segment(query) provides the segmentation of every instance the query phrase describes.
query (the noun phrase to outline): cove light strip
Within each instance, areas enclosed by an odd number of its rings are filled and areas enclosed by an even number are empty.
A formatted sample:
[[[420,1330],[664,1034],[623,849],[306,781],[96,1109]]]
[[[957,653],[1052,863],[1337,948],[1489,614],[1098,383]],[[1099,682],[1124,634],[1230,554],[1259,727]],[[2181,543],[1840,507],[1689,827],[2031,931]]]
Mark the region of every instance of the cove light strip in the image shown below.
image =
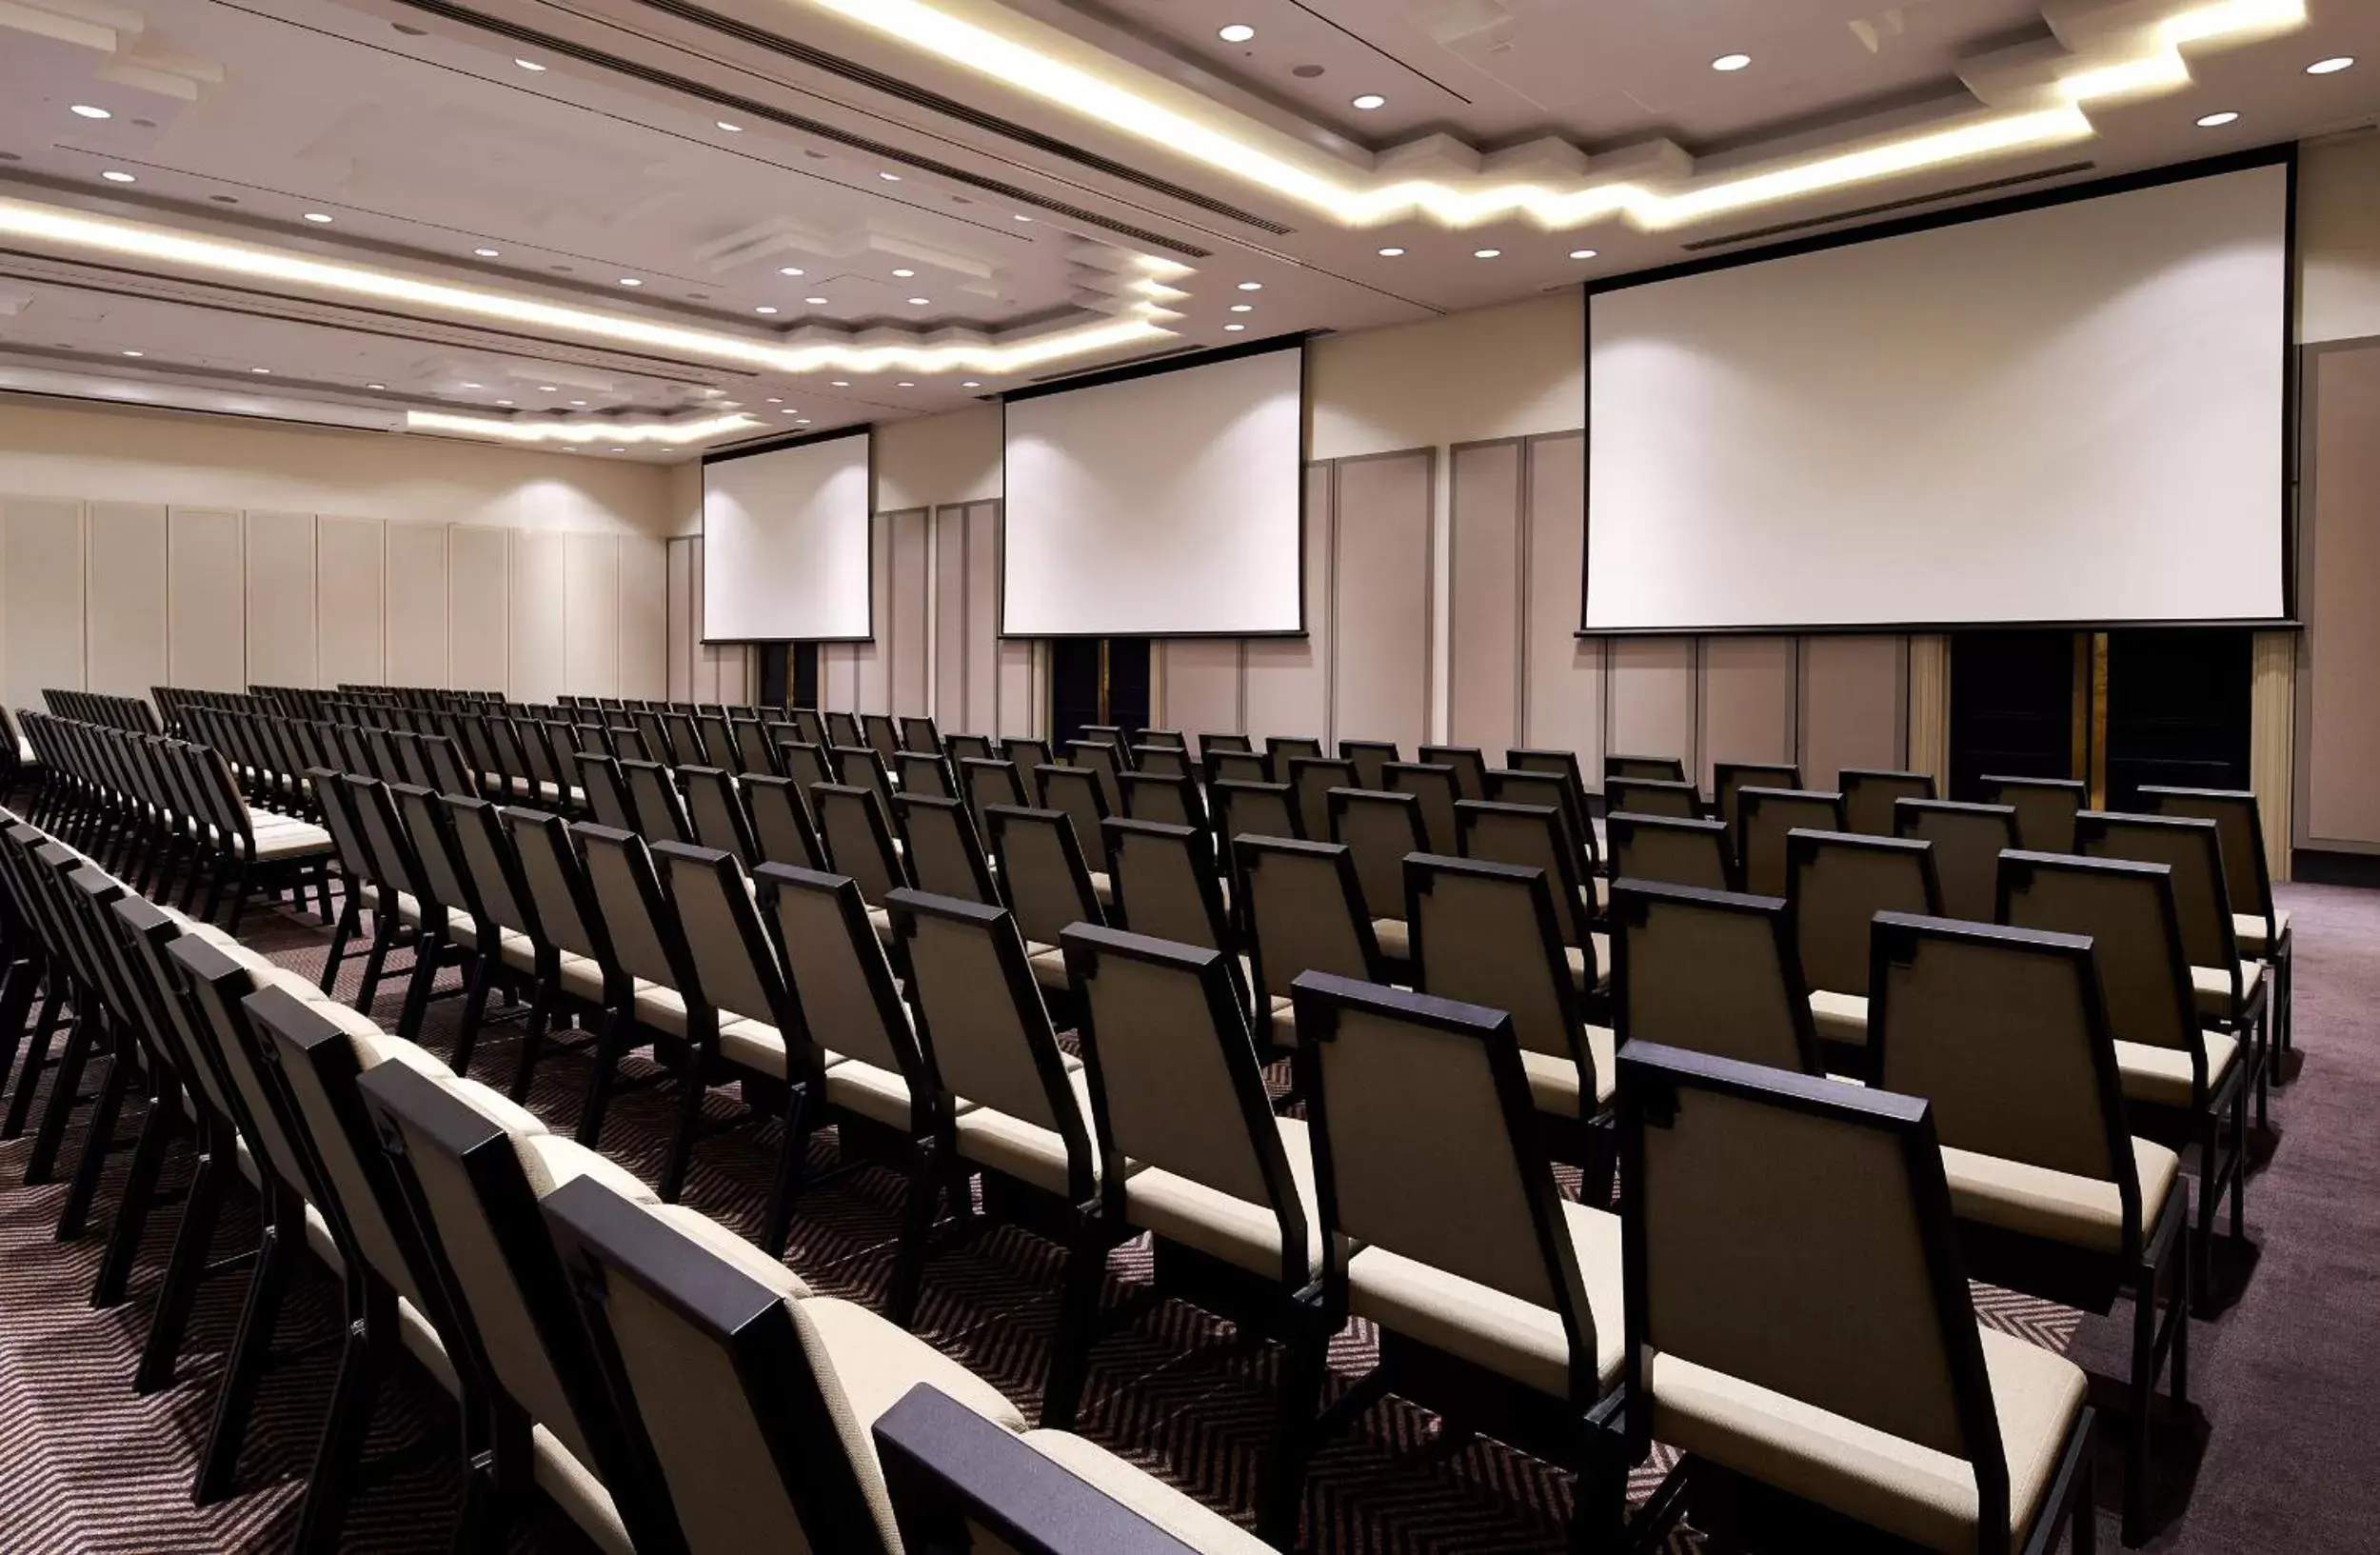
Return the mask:
[[[677,447],[709,441],[763,425],[757,418],[738,413],[687,422],[630,422],[593,420],[519,420],[415,410],[407,412],[407,431],[482,437],[526,443]]]

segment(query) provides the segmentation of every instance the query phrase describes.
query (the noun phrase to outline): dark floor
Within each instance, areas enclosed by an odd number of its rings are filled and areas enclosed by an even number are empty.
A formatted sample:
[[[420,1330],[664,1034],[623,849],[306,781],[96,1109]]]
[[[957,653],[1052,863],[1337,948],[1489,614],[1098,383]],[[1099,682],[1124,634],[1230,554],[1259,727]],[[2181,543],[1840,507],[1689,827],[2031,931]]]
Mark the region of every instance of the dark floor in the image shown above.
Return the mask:
[[[2152,1550],[2380,1550],[2380,1159],[2373,1156],[2380,1080],[2372,1014],[2380,988],[2380,893],[2302,887],[2286,895],[2298,919],[2297,1029],[2304,1071],[2274,1098],[2274,1159],[2248,1186],[2250,1249],[2222,1248],[2227,1311],[2193,1329],[2194,1428],[2172,1425],[2163,1443]],[[175,1215],[157,1216],[126,1306],[103,1315],[86,1305],[102,1230],[69,1246],[52,1239],[60,1187],[19,1187],[26,1146],[11,1142],[0,1156],[0,1555],[275,1549],[285,1545],[329,1380],[328,1355],[301,1361],[268,1384],[235,1498],[204,1510],[188,1503],[189,1474],[236,1308],[238,1278],[218,1280],[194,1330],[177,1387],[136,1401],[128,1385]],[[1393,1400],[1374,1407],[1318,1461],[1306,1502],[1305,1546],[1319,1552],[1557,1551],[1572,1485],[1568,1474],[1494,1443],[1439,1444],[1429,1416]],[[1213,1504],[1242,1514],[1269,1413],[1272,1357],[1191,1308],[1172,1304],[1148,1314],[1099,1348],[1081,1429]],[[998,1231],[931,1264],[919,1331],[1034,1411],[1050,1326],[1053,1267],[1044,1246],[1024,1232]],[[350,1520],[350,1548],[392,1552],[443,1548],[452,1503],[446,1401],[426,1384],[397,1390],[371,1453],[398,1468],[361,1498]],[[864,1169],[807,1194],[788,1261],[822,1291],[882,1305],[898,1214],[895,1181]],[[726,1131],[699,1149],[686,1199],[747,1233],[756,1227],[777,1137],[773,1124]],[[2130,1310],[2096,1317],[1979,1287],[1986,1321],[2072,1352],[2104,1383],[2126,1365]],[[606,1129],[605,1149],[651,1178],[671,1121],[665,1092],[625,1096]],[[573,1054],[542,1065],[533,1103],[551,1124],[573,1121],[585,1071]],[[323,937],[312,925],[268,917],[248,936],[292,967],[319,968]],[[2116,1548],[2120,1421],[2109,1420],[2100,1484],[2102,1548]],[[336,1293],[326,1278],[294,1308],[293,1328],[328,1333]],[[576,1550],[576,1533],[551,1516],[517,1538],[520,1548]],[[510,1077],[511,1042],[489,1041],[473,1072],[497,1084]],[[1351,1330],[1333,1356],[1342,1375],[1361,1369],[1370,1337]],[[1146,1255],[1127,1247],[1114,1266],[1121,1290]],[[428,1043],[441,1050],[451,1001],[435,1008]],[[713,1106],[723,1122],[741,1110],[724,1095]],[[2121,1390],[2095,1388],[2120,1416]],[[393,1018],[393,984],[379,1013]]]

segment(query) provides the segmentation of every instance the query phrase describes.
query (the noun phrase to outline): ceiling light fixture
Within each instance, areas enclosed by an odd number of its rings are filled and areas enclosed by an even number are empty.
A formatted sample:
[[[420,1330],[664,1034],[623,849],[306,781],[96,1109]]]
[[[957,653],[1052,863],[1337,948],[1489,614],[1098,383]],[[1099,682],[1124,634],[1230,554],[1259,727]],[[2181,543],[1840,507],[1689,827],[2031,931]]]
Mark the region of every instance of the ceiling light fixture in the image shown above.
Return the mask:
[[[1237,284],[1237,289],[1245,292],[1251,292],[1262,289],[1262,283],[1252,281],[1244,281]]]
[[[1385,106],[1386,99],[1383,95],[1377,93],[1364,93],[1351,99],[1351,106],[1358,110],[1369,111],[1378,110]]]
[[[386,391],[386,385],[378,383],[369,383],[366,386],[367,390],[382,391]]]
[[[123,349],[120,354],[129,358],[139,358],[145,355],[143,351],[136,349]]]
[[[1015,213],[1013,219],[1020,223],[1032,223],[1035,219],[1032,215],[1024,213]]]
[[[1237,332],[1243,331],[1247,326],[1238,323],[1226,324],[1223,328],[1226,332]]]
[[[499,249],[482,247],[474,249],[474,253],[477,257],[486,258],[492,258],[499,257]]]
[[[971,379],[962,381],[960,387],[971,389],[981,387],[980,381]]]
[[[909,278],[914,276],[916,272],[913,269],[902,268],[891,270],[892,275],[898,278]]]
[[[1748,68],[1752,61],[1750,54],[1732,52],[1718,56],[1711,61],[1711,70],[1721,72],[1736,72]]]
[[[515,402],[510,399],[501,398],[496,401],[497,405],[501,407],[512,407]]]
[[[335,219],[333,215],[329,213],[317,211],[310,211],[303,213],[303,219],[308,223],[318,225],[325,225],[331,224]]]
[[[1494,248],[1485,248],[1474,250],[1474,258],[1488,260],[1497,258],[1500,256],[1501,250]]]
[[[2194,121],[2198,128],[2217,128],[2236,122],[2241,117],[2237,111],[2224,110],[2204,115]]]
[[[779,310],[776,307],[767,305],[755,306],[753,311],[757,314],[765,316],[777,314]]]
[[[830,387],[842,389],[850,387],[849,381],[844,380],[835,380],[830,382]]]
[[[796,418],[795,425],[800,426],[812,425],[810,417]]]
[[[136,181],[136,175],[129,172],[116,169],[106,169],[100,175],[106,181],[120,184],[129,184]]]
[[[1377,252],[1379,256],[1392,258],[1404,256],[1406,249],[1401,247],[1391,246],[1378,249]]]
[[[107,120],[113,117],[112,112],[105,108],[92,105],[76,104],[70,106],[69,110],[72,114],[90,120]]]
[[[1255,36],[1256,30],[1252,26],[1244,24],[1230,24],[1220,29],[1218,34],[1221,41],[1235,44],[1247,42]]]
[[[2335,56],[2313,63],[2306,68],[2306,74],[2324,75],[2339,72],[2351,68],[2356,60],[2351,56]]]
[[[1597,250],[1590,248],[1571,250],[1568,257],[1574,260],[1590,260],[1597,257]]]
[[[767,403],[775,405],[783,405],[783,397],[779,396],[767,396]]]
[[[572,399],[568,403],[574,407],[585,407],[589,402],[584,399]]]
[[[908,389],[916,387],[912,381],[898,381],[896,387],[902,389]]]
[[[902,175],[896,172],[880,170],[878,175],[881,180],[891,182],[901,182]]]
[[[640,288],[644,283],[641,279],[633,277],[622,277],[617,284],[625,288]]]
[[[743,127],[724,120],[717,120],[714,127],[726,133],[743,133]]]
[[[513,62],[519,69],[535,73],[543,73],[548,69],[545,65],[525,58],[516,57]]]
[[[828,306],[828,299],[823,296],[810,296],[803,299],[805,306],[818,307]]]
[[[790,277],[801,277],[806,272],[801,268],[788,266],[779,269],[779,274]]]
[[[922,307],[930,305],[930,299],[922,297],[911,297],[906,299],[908,305],[914,307]]]
[[[465,382],[460,387],[466,390],[475,390],[479,389],[483,387],[480,383],[474,382]]]
[[[270,369],[263,367],[253,367],[249,369],[252,374],[261,375],[269,375],[271,371]]]
[[[539,386],[538,392],[550,394],[558,391],[555,386]]]
[[[1243,303],[1232,305],[1229,310],[1236,313],[1243,313],[1253,310],[1253,305]]]

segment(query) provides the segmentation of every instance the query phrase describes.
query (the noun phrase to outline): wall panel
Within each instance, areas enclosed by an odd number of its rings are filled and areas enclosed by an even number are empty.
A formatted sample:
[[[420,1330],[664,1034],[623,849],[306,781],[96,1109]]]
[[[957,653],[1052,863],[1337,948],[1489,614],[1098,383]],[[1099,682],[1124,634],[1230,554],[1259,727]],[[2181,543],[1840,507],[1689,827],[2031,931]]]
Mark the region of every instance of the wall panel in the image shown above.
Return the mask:
[[[1339,468],[1335,524],[1331,736],[1393,740],[1409,752],[1428,736],[1432,637],[1430,632],[1435,450],[1342,460]]]
[[[316,528],[315,515],[252,511],[247,513],[247,674],[249,684],[304,687],[315,686],[318,668]]]
[[[1696,746],[1698,684],[1697,644],[1695,639],[1671,637],[1620,637],[1608,640],[1605,751],[1636,755],[1674,756],[1683,759],[1690,773],[1701,770],[1701,754]]]
[[[517,531],[512,534],[509,586],[508,694],[514,701],[551,702],[562,688],[567,673],[567,536]]]
[[[1526,580],[1522,568],[1527,448],[1519,439],[1455,448],[1449,474],[1451,505],[1448,614],[1449,744],[1477,746],[1495,752],[1517,743],[1521,718],[1522,635],[1526,628]]]
[[[87,685],[90,690],[146,697],[151,688],[166,681],[169,660],[169,518],[165,505],[93,502],[88,508]]]
[[[46,688],[81,689],[85,687],[85,601],[83,505],[76,501],[26,498],[7,501],[0,528],[0,568],[5,568],[5,660],[9,704],[12,708],[44,708],[40,692]]]
[[[2373,691],[2380,664],[2380,613],[2371,604],[2380,594],[2380,341],[2309,353],[2308,488],[2303,494],[2299,605],[2308,619],[2297,676],[2296,838],[2300,847],[2380,853],[2380,698]]]
[[[877,614],[877,642],[886,645],[883,702],[868,708],[899,714],[918,714],[926,709],[929,662],[928,622],[929,561],[928,531],[931,516],[927,509],[918,508],[879,515],[879,527],[884,531],[889,576],[883,580]]]
[[[1804,638],[1800,649],[1800,758],[1806,784],[1826,789],[1836,787],[1839,772],[1846,768],[1900,768],[1906,756],[1907,642],[1898,636],[1821,635]]]
[[[385,535],[386,577],[386,676],[390,684],[419,687],[448,686],[448,528],[442,525],[390,524]]]
[[[1163,699],[1158,716],[1162,726],[1180,729],[1193,739],[1207,732],[1240,732],[1243,720],[1241,690],[1244,670],[1241,642],[1230,639],[1180,639],[1163,644]]]
[[[617,538],[619,557],[618,695],[639,698],[659,698],[667,695],[667,547],[664,540],[641,535],[624,535]]]
[[[1257,737],[1259,749],[1266,735],[1326,735],[1330,713],[1328,668],[1331,636],[1331,569],[1336,466],[1319,463],[1307,466],[1305,510],[1305,633],[1304,637],[1250,639],[1245,643],[1243,708],[1246,731]]]
[[[1520,742],[1531,747],[1577,751],[1588,785],[1599,788],[1604,737],[1607,649],[1605,641],[1577,636],[1583,555],[1584,434],[1569,432],[1533,438],[1526,444],[1522,657],[1524,702]]]
[[[581,695],[619,696],[621,648],[621,574],[618,540],[613,536],[571,533],[564,536],[564,669],[557,689]]]
[[[997,730],[1000,644],[998,634],[999,570],[997,550],[1002,510],[997,502],[971,503],[966,509],[966,562],[967,631],[965,660],[965,703],[963,722],[956,727],[962,731],[986,732]]]
[[[1700,644],[1701,783],[1706,792],[1713,790],[1715,763],[1719,760],[1785,763],[1796,760],[1797,638],[1760,636],[1713,636]]]
[[[387,600],[385,523],[381,520],[324,516],[318,521],[317,603],[320,639],[318,668],[321,685],[335,686],[343,683],[380,684],[387,682],[384,611]]]
[[[934,580],[931,593],[933,661],[929,710],[945,732],[966,729],[967,665],[969,645],[968,510],[964,506],[944,506],[934,510],[930,518]]]
[[[511,589],[509,576],[510,530],[456,525],[447,529],[449,685],[457,688],[506,690],[509,676],[509,634]]]
[[[238,510],[176,507],[169,514],[169,574],[168,674],[171,686],[195,689],[236,690],[246,686],[244,518]]]

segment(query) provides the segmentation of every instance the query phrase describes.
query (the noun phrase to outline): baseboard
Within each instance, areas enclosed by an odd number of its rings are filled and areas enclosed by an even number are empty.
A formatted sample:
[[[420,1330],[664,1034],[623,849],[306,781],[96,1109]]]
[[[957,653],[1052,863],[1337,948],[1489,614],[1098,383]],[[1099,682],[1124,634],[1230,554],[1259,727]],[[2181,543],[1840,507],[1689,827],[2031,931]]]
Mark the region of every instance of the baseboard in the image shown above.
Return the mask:
[[[2291,854],[2291,879],[2311,884],[2371,887],[2380,887],[2380,855],[2318,849],[2297,848]]]

